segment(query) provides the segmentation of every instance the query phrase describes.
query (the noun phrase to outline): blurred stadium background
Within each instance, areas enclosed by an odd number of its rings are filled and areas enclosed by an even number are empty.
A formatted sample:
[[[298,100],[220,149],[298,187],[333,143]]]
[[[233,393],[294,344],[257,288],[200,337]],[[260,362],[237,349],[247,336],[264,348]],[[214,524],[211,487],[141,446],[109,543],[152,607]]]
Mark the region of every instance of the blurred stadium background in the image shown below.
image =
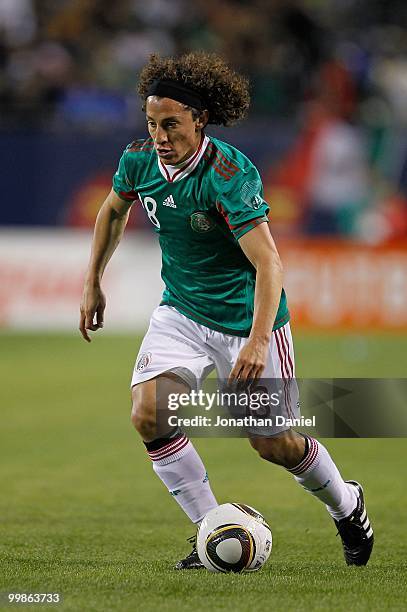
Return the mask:
[[[216,580],[174,577],[168,570],[181,551],[181,539],[189,534],[185,519],[154,477],[130,426],[128,382],[141,337],[160,294],[160,254],[149,223],[136,205],[124,239],[107,270],[104,285],[108,298],[105,327],[88,347],[77,332],[79,303],[96,212],[108,191],[120,154],[128,142],[147,133],[135,90],[138,72],[151,52],[170,54],[200,49],[221,53],[252,81],[252,106],[248,120],[235,128],[207,130],[241,148],[260,168],[271,209],[271,228],[282,255],[297,356],[297,373],[305,377],[406,377],[407,342],[407,3],[401,0],[75,0],[0,0],[0,155],[2,203],[0,209],[0,323],[2,446],[1,554],[4,561],[4,588],[60,589],[67,594],[66,610],[133,610],[138,597],[163,610],[201,609],[208,600],[215,609],[253,609],[252,595],[245,582]],[[277,552],[270,571],[258,577],[257,598],[266,591],[274,609],[298,609],[298,592],[304,607],[341,610],[403,609],[399,569],[406,551],[399,529],[404,491],[405,440],[335,440],[328,444],[348,477],[360,478],[369,491],[370,513],[382,537],[370,574],[346,573],[334,542],[329,519],[280,472],[260,462],[236,440],[198,440],[221,501],[235,498],[244,480],[246,500],[271,516]],[[264,495],[268,475],[272,474],[276,495]],[[299,506],[307,528],[296,521]],[[155,585],[158,571],[162,595]],[[298,548],[308,552],[298,560]]]
[[[236,128],[208,130],[238,146],[260,167],[271,208],[272,229],[284,258],[288,293],[295,329],[407,330],[407,61],[406,4],[400,1],[330,0],[319,1],[151,0],[147,3],[136,0],[2,0],[0,7],[0,121],[2,185],[0,260],[0,324],[3,328],[74,329],[83,273],[89,249],[89,235],[98,209],[111,185],[111,179],[123,147],[134,138],[145,134],[144,118],[135,91],[137,74],[151,52],[169,54],[198,49],[220,52],[251,79],[253,104],[247,121]],[[140,207],[134,206],[126,242],[115,258],[106,277],[106,290],[110,296],[106,328],[143,330],[161,289],[158,272],[159,256],[151,228]]]

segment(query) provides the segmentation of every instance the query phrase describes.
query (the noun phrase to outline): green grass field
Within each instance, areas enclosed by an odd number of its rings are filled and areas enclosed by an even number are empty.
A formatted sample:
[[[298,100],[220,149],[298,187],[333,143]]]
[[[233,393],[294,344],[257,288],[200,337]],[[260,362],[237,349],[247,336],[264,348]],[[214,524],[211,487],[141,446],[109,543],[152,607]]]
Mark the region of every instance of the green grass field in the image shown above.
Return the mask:
[[[345,477],[358,479],[364,484],[370,517],[376,532],[376,547],[367,568],[348,568],[344,563],[339,539],[325,508],[303,491],[285,471],[260,460],[244,439],[202,439],[195,441],[208,468],[212,486],[219,501],[241,501],[254,506],[264,513],[273,528],[274,546],[271,559],[260,573],[249,575],[217,575],[204,572],[173,572],[173,563],[190,548],[184,539],[194,533],[186,518],[153,473],[150,462],[129,422],[129,378],[139,341],[129,337],[100,335],[88,346],[76,336],[3,333],[0,337],[1,413],[0,578],[0,592],[61,592],[64,601],[54,609],[79,612],[181,611],[222,610],[228,611],[271,610],[377,611],[407,609],[406,566],[406,478],[407,440],[329,440],[325,441]],[[406,377],[407,336],[317,336],[310,334],[296,337],[298,376]],[[16,610],[49,609],[39,605],[16,606]]]

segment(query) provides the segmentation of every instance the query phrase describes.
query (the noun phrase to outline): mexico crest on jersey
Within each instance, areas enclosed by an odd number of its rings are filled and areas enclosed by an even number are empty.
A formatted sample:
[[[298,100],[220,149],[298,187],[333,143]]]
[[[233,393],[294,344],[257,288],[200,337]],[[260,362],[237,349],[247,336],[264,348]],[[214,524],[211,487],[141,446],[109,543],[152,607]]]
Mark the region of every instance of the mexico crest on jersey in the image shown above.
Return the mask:
[[[214,221],[204,212],[200,211],[194,213],[190,216],[190,220],[191,228],[196,232],[200,233],[204,233],[210,231],[214,229],[215,225]]]
[[[142,372],[147,368],[151,361],[152,357],[151,353],[147,352],[149,353],[144,353],[140,355],[139,359],[137,360],[136,367],[137,372]]]

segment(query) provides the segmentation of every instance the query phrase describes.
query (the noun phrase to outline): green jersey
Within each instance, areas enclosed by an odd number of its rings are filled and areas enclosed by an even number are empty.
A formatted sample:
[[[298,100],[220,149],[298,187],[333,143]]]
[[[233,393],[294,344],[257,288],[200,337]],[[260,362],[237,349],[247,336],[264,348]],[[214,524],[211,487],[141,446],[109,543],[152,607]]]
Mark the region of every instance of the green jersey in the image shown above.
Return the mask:
[[[193,156],[184,164],[177,166],[164,165],[156,154],[152,139],[138,140],[127,146],[120,160],[118,169],[113,179],[113,187],[118,196],[127,201],[139,201],[145,210],[158,236],[162,254],[162,276],[165,286],[161,304],[171,305],[191,319],[208,327],[231,335],[248,336],[252,327],[256,271],[239,246],[238,240],[255,226],[268,220],[267,214],[269,209],[263,198],[263,190],[259,173],[251,161],[235,148],[215,138],[202,135],[200,146]],[[282,327],[290,318],[283,289],[274,328]]]

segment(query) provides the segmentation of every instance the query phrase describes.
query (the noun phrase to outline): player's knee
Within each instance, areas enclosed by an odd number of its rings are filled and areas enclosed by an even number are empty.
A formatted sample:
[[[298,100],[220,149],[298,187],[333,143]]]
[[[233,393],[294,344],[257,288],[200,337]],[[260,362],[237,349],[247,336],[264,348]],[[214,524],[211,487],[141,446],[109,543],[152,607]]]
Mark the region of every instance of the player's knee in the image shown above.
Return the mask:
[[[155,416],[156,412],[155,408],[155,404],[149,394],[143,393],[142,390],[137,390],[132,393],[133,401],[131,415],[131,422],[144,441],[148,442],[152,440],[156,437],[156,420]]]
[[[268,438],[258,438],[252,445],[258,453],[261,458],[267,461],[274,463],[279,463],[278,459],[279,459],[281,453],[278,442],[274,439]]]
[[[144,441],[149,441],[153,440],[156,436],[156,424],[155,419],[148,412],[144,412],[133,405],[131,416],[131,421],[133,425]]]
[[[286,467],[293,467],[299,463],[303,454],[303,438],[294,432],[290,431],[282,435],[271,438],[256,438],[249,440],[262,459]]]
[[[157,434],[156,433],[156,424],[154,420],[148,418],[140,417],[135,416],[134,421],[134,425],[140,436],[145,442],[149,442],[155,439]]]

